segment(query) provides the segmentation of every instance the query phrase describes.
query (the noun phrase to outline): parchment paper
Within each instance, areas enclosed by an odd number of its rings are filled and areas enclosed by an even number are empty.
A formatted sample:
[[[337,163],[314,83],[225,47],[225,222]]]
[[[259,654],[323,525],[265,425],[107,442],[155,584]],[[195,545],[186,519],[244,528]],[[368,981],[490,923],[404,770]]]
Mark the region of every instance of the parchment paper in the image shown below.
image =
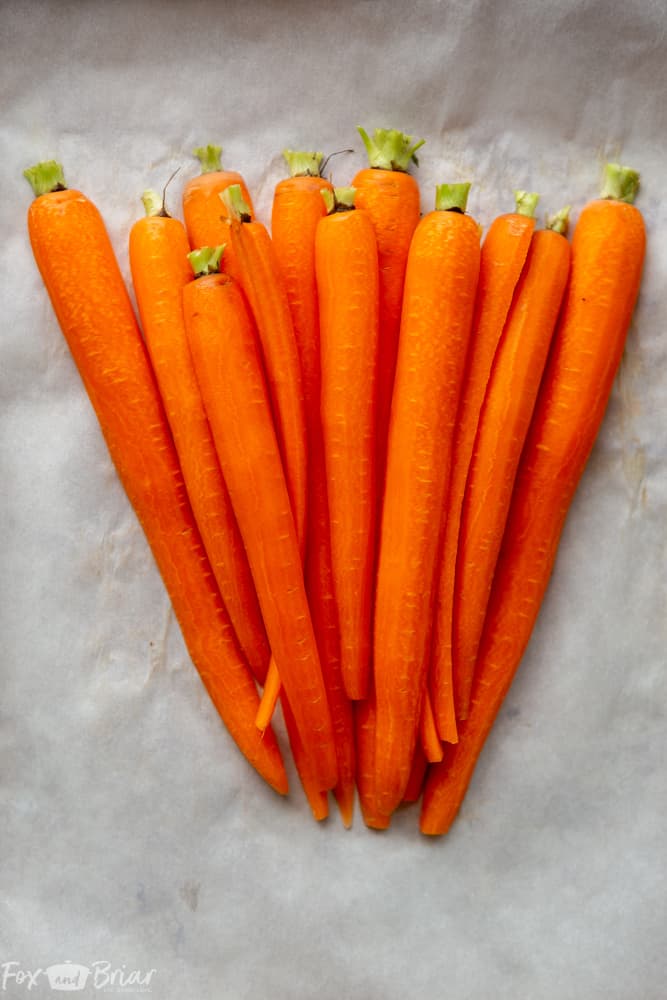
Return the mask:
[[[148,984],[125,983],[130,996],[142,988],[161,1000],[243,1000],[309,998],[505,1000],[657,1000],[667,995],[665,876],[665,717],[667,442],[665,169],[667,18],[663,4],[644,0],[484,0],[340,3],[266,2],[51,2],[1,4],[2,172],[2,594],[0,996],[54,996],[45,973],[20,982],[18,974],[70,961],[91,970],[82,996],[121,988],[95,966],[151,975]],[[397,127],[427,140],[417,173],[427,211],[436,180],[472,180],[469,209],[484,225],[511,207],[513,187],[540,191],[545,212],[573,203],[573,218],[598,188],[602,161],[616,157],[640,170],[649,246],[641,298],[603,428],[568,519],[551,587],[525,661],[483,755],[461,814],[448,837],[434,842],[419,836],[415,811],[403,812],[384,836],[367,832],[358,814],[349,833],[335,816],[316,826],[292,772],[293,795],[283,802],[257,778],[227,737],[190,662],[142,534],[119,484],[32,259],[24,221],[31,195],[20,171],[41,158],[62,160],[69,185],[85,191],[102,211],[127,278],[127,238],[145,186],[160,187],[178,165],[168,204],[178,214],[181,186],[197,171],[191,148],[219,140],[228,166],[242,170],[267,221],[273,186],[282,175],[281,148],[357,149],[335,161],[335,180],[345,184],[364,160],[354,125]]]

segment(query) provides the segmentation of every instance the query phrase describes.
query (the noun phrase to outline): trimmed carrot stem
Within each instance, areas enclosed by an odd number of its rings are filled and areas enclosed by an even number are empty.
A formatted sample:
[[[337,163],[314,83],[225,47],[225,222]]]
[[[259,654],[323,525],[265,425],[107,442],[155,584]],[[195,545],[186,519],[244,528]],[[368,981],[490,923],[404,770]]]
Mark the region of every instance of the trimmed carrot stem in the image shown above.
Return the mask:
[[[408,260],[391,416],[376,591],[373,650],[377,704],[376,739],[376,773],[378,809],[388,815],[400,803],[410,774],[426,680],[427,655],[441,525],[450,474],[452,443],[472,322],[480,259],[479,232],[473,219],[461,213],[457,203],[457,211],[435,210],[422,219],[414,234]]]
[[[599,199],[588,204],[581,213],[573,238],[570,282],[521,460],[494,579],[478,656],[469,718],[461,725],[459,745],[449,748],[442,763],[433,767],[426,785],[421,821],[422,833],[436,835],[447,831],[456,816],[488,734],[513,679],[533,629],[552,571],[565,518],[599,429],[620,360],[640,284],[645,248],[645,227],[639,210],[623,201]],[[620,183],[637,185],[635,172],[626,171]]]
[[[53,172],[54,164],[44,170],[39,166],[25,171],[35,190],[42,191],[29,208],[28,223],[33,252],[62,330],[78,368],[120,478],[145,533],[173,605],[186,645],[214,704],[239,748],[276,791],[287,792],[287,780],[277,743],[271,731],[262,739],[253,725],[258,699],[253,678],[234,638],[233,631],[215,582],[187,497],[180,466],[150,363],[104,224],[95,206],[81,192],[63,189],[64,182],[60,180],[52,194],[45,176]]]
[[[457,734],[452,656],[452,631],[455,576],[462,504],[481,408],[497,346],[502,333],[515,289],[525,262],[535,224],[533,214],[538,196],[516,191],[516,211],[499,217],[492,224],[482,245],[475,313],[453,446],[452,467],[448,496],[434,620],[430,670],[430,688],[436,722],[442,741],[455,743]],[[456,698],[460,712],[461,697]]]
[[[129,253],[134,289],[145,339],[180,461],[190,502],[223,600],[241,647],[258,681],[264,682],[269,658],[269,647],[245,550],[217,457],[189,349],[183,315],[182,290],[194,278],[187,258],[189,247],[185,229],[181,222],[164,214],[159,196],[147,191],[143,197],[152,214],[137,221],[130,232]],[[220,256],[220,249],[194,255],[200,269],[214,267]]]

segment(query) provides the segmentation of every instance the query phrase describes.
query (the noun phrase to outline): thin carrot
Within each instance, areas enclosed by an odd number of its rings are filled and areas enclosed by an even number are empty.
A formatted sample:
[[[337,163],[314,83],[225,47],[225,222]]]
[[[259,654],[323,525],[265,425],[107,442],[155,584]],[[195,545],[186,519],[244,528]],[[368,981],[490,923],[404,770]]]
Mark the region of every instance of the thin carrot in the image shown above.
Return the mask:
[[[272,238],[290,307],[302,371],[308,451],[308,495],[305,574],[306,586],[334,728],[339,776],[339,781],[334,791],[344,824],[350,827],[353,813],[355,777],[354,736],[352,709],[344,690],[341,671],[339,630],[333,586],[324,447],[320,417],[320,352],[319,313],[315,267],[315,237],[318,223],[326,214],[326,207],[320,193],[324,189],[332,190],[331,183],[320,176],[322,153],[301,153],[287,150],[284,154],[292,176],[277,183],[272,208]],[[262,703],[268,695],[265,687]]]
[[[495,352],[502,333],[515,289],[525,262],[535,224],[533,216],[538,197],[519,190],[516,194],[516,211],[499,217],[492,224],[482,245],[476,307],[453,448],[453,462],[449,490],[434,621],[430,671],[430,687],[437,727],[443,741],[456,742],[457,738],[452,658],[452,630],[455,575],[462,503],[481,408]],[[456,715],[461,712],[461,697],[456,699]]]
[[[376,377],[378,341],[378,263],[375,233],[367,213],[353,210],[354,189],[337,189],[337,200],[330,196],[332,212],[318,223],[315,246],[317,285],[319,298],[321,351],[321,416],[329,502],[333,582],[340,627],[342,675],[347,697],[357,700],[367,696],[370,676],[372,591],[375,544],[375,455]]]
[[[403,798],[402,803],[407,804],[416,803],[421,795],[428,768],[428,762],[421,745],[417,743],[413,759],[411,771]]]
[[[422,701],[419,726],[419,734],[421,746],[428,762],[437,763],[443,759],[443,747],[436,728],[430,696],[427,688],[425,688]]]
[[[581,213],[573,238],[570,282],[520,463],[480,645],[470,712],[467,721],[461,725],[459,743],[448,750],[442,763],[432,768],[425,790],[421,824],[423,834],[445,833],[458,812],[478,758],[527,645],[552,572],[565,517],[598,432],[621,356],[640,284],[645,248],[645,230],[641,214],[632,204],[638,185],[638,174],[625,168],[607,165],[603,198],[589,203]]]
[[[225,207],[221,202],[220,195],[231,185],[239,185],[250,217],[254,218],[254,211],[250,195],[242,176],[236,171],[223,170],[221,162],[222,146],[208,145],[194,150],[193,155],[200,161],[202,173],[185,184],[182,199],[184,219],[191,249],[195,250],[203,246],[227,245],[222,264],[227,273],[234,274],[234,250],[229,241],[229,224]]]
[[[473,315],[480,260],[479,229],[465,211],[469,184],[441,185],[436,193],[436,210],[423,217],[415,231],[408,258],[396,373],[392,404],[376,591],[373,650],[377,704],[376,741],[376,773],[378,809],[387,815],[401,802],[411,769],[426,678],[429,626],[433,603],[441,520],[450,476],[452,442]]]
[[[464,717],[467,713],[479,642],[520,456],[528,429],[566,285],[570,266],[570,246],[562,232],[567,231],[567,208],[554,217],[549,228],[534,233],[526,261],[494,360],[480,414],[475,444],[462,509],[453,614],[454,666]]]
[[[189,498],[215,578],[241,648],[259,682],[264,683],[269,659],[269,647],[245,550],[216,454],[215,447],[199,390],[188,344],[183,315],[182,289],[193,277],[187,258],[189,247],[184,225],[166,214],[162,200],[152,192],[145,192],[144,200],[148,214],[134,224],[130,233],[129,254],[134,288],[144,335],[177,450]]]
[[[301,553],[274,425],[257,336],[243,296],[237,285],[227,275],[211,274],[184,286],[184,311],[188,338],[198,379],[223,472],[245,544],[272,652],[280,666],[281,677],[304,749],[312,764],[313,777],[324,791],[337,783],[337,766],[330,715],[304,586]]]
[[[371,690],[368,698],[354,703],[354,713],[357,763],[356,778],[360,806],[365,825],[371,829],[384,830],[390,826],[391,817],[380,813],[377,806],[375,764],[376,734],[376,704],[374,692]]]
[[[377,468],[378,498],[381,503],[385,469],[390,411],[397,354],[405,271],[411,239],[420,217],[420,193],[415,179],[407,173],[410,163],[417,163],[416,152],[425,143],[397,130],[375,129],[371,139],[362,127],[358,127],[368,155],[369,167],[358,172],[351,183],[357,191],[356,207],[369,213],[376,234],[379,266],[379,345],[377,407]]]
[[[253,678],[238,648],[233,631],[214,580],[187,497],[179,462],[150,364],[104,224],[95,206],[79,191],[65,190],[61,166],[51,161],[24,171],[37,196],[29,209],[28,224],[33,251],[58,320],[78,368],[120,478],[145,533],[168,592],[187,647],[214,704],[238,746],[263,777],[280,793],[287,792],[287,779],[278,747],[272,732],[262,739],[253,726],[258,697]]]

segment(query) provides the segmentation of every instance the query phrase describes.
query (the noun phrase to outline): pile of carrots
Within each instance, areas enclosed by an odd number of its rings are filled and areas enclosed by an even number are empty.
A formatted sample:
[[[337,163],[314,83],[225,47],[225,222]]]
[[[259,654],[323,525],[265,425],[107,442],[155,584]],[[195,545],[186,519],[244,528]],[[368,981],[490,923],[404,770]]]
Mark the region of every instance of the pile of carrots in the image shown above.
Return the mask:
[[[167,214],[163,196],[145,192],[146,215],[130,231],[129,257],[141,331],[100,214],[83,193],[65,188],[61,166],[51,160],[25,171],[36,193],[27,216],[33,253],[117,469],[151,547],[193,661],[227,729],[247,759],[278,793],[288,793],[282,749],[270,723],[278,701],[298,774],[315,818],[327,817],[331,790],[346,826],[352,822],[356,794],[367,826],[384,830],[397,807],[422,799],[420,827],[424,834],[444,834],[458,812],[479,755],[527,645],[552,571],[563,522],[602,420],[639,289],[645,246],[643,218],[633,204],[639,176],[627,168],[608,164],[602,197],[583,207],[570,244],[567,208],[536,229],[536,194],[516,192],[516,209],[494,220],[485,235],[466,211],[469,184],[440,185],[434,210],[420,217],[420,191],[409,169],[421,144],[395,130],[360,131],[370,159],[346,189],[331,186],[320,153],[285,153],[291,176],[276,185],[270,231],[257,218],[241,175],[221,168],[219,147],[197,149],[203,172],[183,189],[183,223]]]

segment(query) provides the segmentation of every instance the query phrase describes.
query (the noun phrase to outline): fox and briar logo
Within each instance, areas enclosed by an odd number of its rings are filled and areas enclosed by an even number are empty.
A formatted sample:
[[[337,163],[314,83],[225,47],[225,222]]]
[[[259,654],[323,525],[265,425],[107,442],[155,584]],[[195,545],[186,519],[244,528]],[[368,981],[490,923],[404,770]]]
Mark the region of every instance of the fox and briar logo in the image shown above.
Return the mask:
[[[10,961],[0,964],[0,992],[14,991],[17,986],[29,991],[46,981],[52,991],[72,992],[81,991],[88,987],[107,992],[120,992],[129,994],[137,992],[147,993],[151,991],[150,984],[156,969],[145,971],[133,969],[129,971],[125,965],[113,969],[111,962],[97,961],[88,966],[77,964],[68,960],[63,963],[33,970],[23,968],[18,961]]]

